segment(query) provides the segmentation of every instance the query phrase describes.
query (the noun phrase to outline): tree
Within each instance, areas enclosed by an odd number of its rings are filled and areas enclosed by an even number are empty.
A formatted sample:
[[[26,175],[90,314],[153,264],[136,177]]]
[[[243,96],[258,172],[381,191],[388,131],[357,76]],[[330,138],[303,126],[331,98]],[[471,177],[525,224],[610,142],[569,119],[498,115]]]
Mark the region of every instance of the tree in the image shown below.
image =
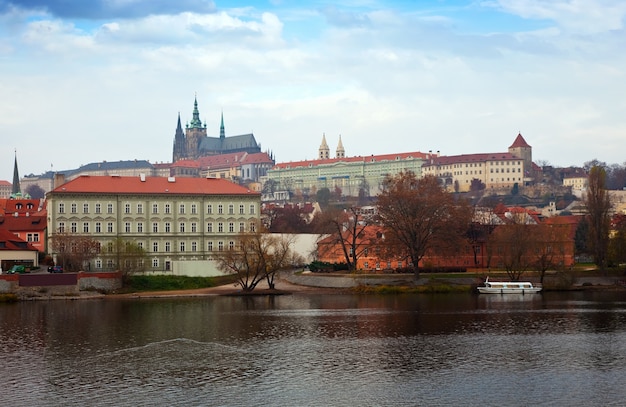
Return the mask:
[[[80,271],[85,269],[85,266],[89,266],[88,262],[96,256],[100,251],[100,243],[94,239],[86,235],[82,235],[65,232],[57,232],[52,235],[50,245],[53,254],[56,258],[57,265],[62,265],[64,269],[72,271]]]
[[[269,214],[271,217],[271,222],[269,226],[269,231],[273,233],[308,233],[310,228],[306,220],[306,214],[302,206],[291,204],[286,204],[282,207],[274,207]]]
[[[430,176],[418,179],[413,172],[402,172],[393,177],[387,177],[383,183],[383,189],[378,198],[379,223],[385,228],[385,241],[388,246],[396,251],[396,255],[409,259],[414,269],[416,278],[419,276],[419,263],[429,249],[434,249],[453,245],[463,239],[471,218],[471,208],[463,201],[455,202],[453,195],[446,192],[440,185],[436,177]]]
[[[40,199],[45,197],[45,192],[39,185],[35,184],[30,184],[25,190],[26,193],[33,199]]]
[[[491,243],[495,249],[495,253],[500,263],[505,270],[509,278],[513,281],[518,281],[525,271],[531,267],[532,263],[529,254],[532,248],[531,227],[535,227],[523,223],[511,222],[508,224],[499,226],[495,229]]]
[[[146,257],[146,252],[144,248],[136,243],[136,242],[119,237],[107,243],[104,250],[103,257],[107,257],[113,260],[117,270],[121,271],[124,278],[126,278],[131,274],[138,271],[143,271]]]
[[[322,214],[320,221],[326,227],[324,228],[330,236],[327,239],[329,244],[322,246],[329,250],[338,246],[343,254],[349,271],[353,271],[357,268],[358,261],[369,245],[363,240],[365,237],[365,230],[371,222],[371,218],[362,215],[358,207],[351,207],[344,210],[338,209],[331,209]]]
[[[320,206],[324,208],[327,207],[330,199],[330,195],[331,195],[330,191],[328,188],[324,187],[325,188],[320,188],[316,193],[316,199]]]
[[[248,232],[239,234],[236,246],[221,253],[217,260],[219,269],[223,271],[236,274],[237,282],[244,292],[253,291],[261,281],[266,280],[270,289],[275,289],[274,279],[278,271],[287,267],[295,261],[295,257],[290,248],[292,243],[289,237],[280,237],[263,232]]]
[[[595,264],[601,269],[606,268],[607,255],[610,226],[610,211],[612,206],[609,194],[606,188],[606,172],[604,167],[595,165],[589,171],[587,192],[585,202],[588,214],[589,226],[590,245],[594,258]]]
[[[614,233],[609,242],[608,251],[608,263],[614,266],[623,265],[626,261],[626,215],[622,214],[618,214],[613,217]]]
[[[564,263],[566,250],[565,246],[570,239],[569,234],[569,225],[556,223],[559,218],[555,218],[555,223],[542,223],[533,227],[532,235],[531,250],[530,254],[532,262],[536,269],[540,274],[540,282],[543,283],[546,271],[552,269],[561,267]]]

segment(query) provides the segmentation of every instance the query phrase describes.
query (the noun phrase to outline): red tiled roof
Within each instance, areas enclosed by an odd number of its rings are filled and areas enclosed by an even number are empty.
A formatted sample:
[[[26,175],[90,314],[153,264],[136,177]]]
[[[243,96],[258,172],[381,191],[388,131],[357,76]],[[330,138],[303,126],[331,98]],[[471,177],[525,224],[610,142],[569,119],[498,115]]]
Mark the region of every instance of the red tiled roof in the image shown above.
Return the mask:
[[[7,230],[12,232],[25,231],[43,231],[47,226],[47,222],[46,215],[34,215],[30,216],[4,216],[0,217],[0,230]]]
[[[13,185],[9,182],[5,180],[0,180],[0,186],[11,186]]]
[[[210,178],[199,178],[181,177],[177,178],[159,177],[145,177],[143,182],[141,177],[117,176],[92,176],[82,175],[54,189],[51,194],[64,193],[125,194],[173,194],[196,195],[212,195],[235,194],[258,195],[258,193],[224,179]]]
[[[37,251],[37,249],[29,243],[18,237],[13,233],[9,231],[5,230],[0,230],[0,246],[0,250],[24,250]]]
[[[188,168],[198,168],[200,167],[199,163],[193,160],[181,160],[177,161],[170,166],[173,168],[181,167]]]
[[[521,134],[522,133],[518,133],[518,134],[512,145],[508,148],[526,147],[527,148],[531,147],[525,140]]]
[[[508,153],[489,153],[467,154],[451,156],[434,156],[423,166],[438,165],[449,165],[461,163],[484,162],[488,161],[509,160],[521,160],[519,158],[507,152]]]
[[[393,161],[417,158],[427,160],[428,154],[420,152],[409,152],[407,153],[387,154],[381,155],[361,156],[340,158],[308,160],[302,161],[278,163],[274,166],[274,169],[280,169],[326,165],[343,162],[372,162]]]

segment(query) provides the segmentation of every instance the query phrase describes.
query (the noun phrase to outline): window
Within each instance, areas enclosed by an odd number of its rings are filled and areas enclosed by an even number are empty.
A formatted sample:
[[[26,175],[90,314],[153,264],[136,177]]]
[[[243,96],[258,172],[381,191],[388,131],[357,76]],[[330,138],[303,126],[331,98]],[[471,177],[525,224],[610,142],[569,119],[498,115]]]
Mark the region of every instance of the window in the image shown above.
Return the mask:
[[[72,203],[71,206],[71,213],[73,214],[77,213],[77,205],[76,203]]]
[[[183,222],[182,221],[179,225],[179,231],[180,233],[184,233],[185,231],[185,223]]]
[[[185,214],[185,206],[184,204],[180,204],[179,207],[179,214]]]
[[[229,204],[228,207],[228,214],[234,214],[234,206],[233,204]]]
[[[239,207],[239,214],[242,215],[243,215],[245,210],[245,206],[242,204],[240,204]]]
[[[33,235],[32,233],[28,233],[27,236],[27,240],[28,242],[32,242],[33,240]]]
[[[218,251],[223,251],[224,245],[225,244],[221,241],[219,241],[218,244]]]
[[[58,225],[58,232],[60,233],[64,233],[65,231],[65,223],[63,222],[59,222]]]
[[[207,242],[207,251],[213,251],[213,243],[214,242],[211,241]]]
[[[138,214],[142,214],[143,212],[143,205],[144,204],[141,203],[137,204],[137,212]]]
[[[96,214],[100,214],[101,212],[101,205],[100,203],[96,203],[95,206],[95,212]]]
[[[95,225],[95,232],[97,233],[101,233],[102,231],[102,226],[101,222],[96,222]]]
[[[223,224],[224,223],[220,222],[218,224],[218,233],[223,233]]]
[[[138,222],[137,225],[137,233],[143,233],[143,224],[142,222]]]
[[[250,232],[256,232],[256,224],[255,222],[251,222],[250,225]]]
[[[83,213],[87,214],[88,212],[89,214],[89,205],[88,203],[84,203],[83,206]]]
[[[75,222],[71,222],[70,232],[73,233],[77,233],[77,223]]]
[[[184,241],[181,241],[179,247],[180,245],[180,252],[185,252],[185,250],[186,246]]]
[[[171,212],[171,207],[169,203],[167,204],[165,204],[165,214],[170,214]]]
[[[131,223],[129,222],[125,222],[125,233],[130,233],[131,231]]]
[[[166,271],[170,271],[171,267],[171,262],[169,261],[165,261],[165,269]]]
[[[152,227],[152,232],[154,233],[158,233],[158,224],[157,222],[153,222]]]
[[[158,205],[157,203],[153,203],[152,206],[152,214],[158,214]]]
[[[234,233],[234,222],[229,222],[228,228],[230,233]]]
[[[169,242],[165,242],[165,252],[170,252],[171,250],[171,243]]]
[[[109,253],[113,253],[114,249],[113,244],[113,242],[108,242],[107,245],[106,251]]]
[[[196,252],[197,250],[197,242],[193,241],[192,243],[191,241],[191,250],[192,252]]]
[[[108,259],[107,262],[107,267],[108,269],[112,269],[113,267],[113,261],[112,259]]]
[[[156,242],[153,242],[152,247],[152,251],[156,253],[157,252],[159,251],[159,246],[158,242],[154,241]]]
[[[193,233],[197,233],[197,224],[196,222],[192,222],[191,225],[191,232]]]
[[[97,259],[95,262],[95,265],[96,269],[101,269],[102,267],[102,261],[101,259]]]
[[[207,223],[207,233],[212,233],[213,231],[213,223]]]
[[[83,225],[83,233],[89,233],[89,224],[88,222],[84,222]]]
[[[33,242],[39,242],[39,235],[38,233],[34,233],[33,236]]]
[[[112,222],[108,222],[107,225],[107,232],[109,233],[113,233],[114,231],[113,227],[113,223]]]
[[[155,258],[155,259],[152,260],[152,267],[154,268],[158,268],[159,266],[159,260]]]
[[[130,214],[131,212],[131,205],[128,203],[126,203],[124,209],[124,213],[126,214]]]
[[[249,208],[250,212],[250,214],[255,214],[255,205],[253,204],[251,204]]]
[[[195,204],[191,204],[191,214],[197,214],[197,205]]]
[[[245,224],[244,222],[240,222],[239,225],[239,232],[245,232]]]
[[[235,243],[234,241],[230,241],[229,244],[229,250],[234,250]]]
[[[170,233],[171,231],[171,224],[170,222],[166,222],[165,225],[165,233]]]
[[[212,214],[213,211],[212,204],[208,204],[207,207],[207,214]]]
[[[218,214],[223,214],[223,206],[224,205],[220,204],[218,206]]]
[[[59,203],[58,210],[59,213],[61,214],[65,213],[65,207],[64,203]]]
[[[138,248],[143,249],[144,246],[142,241],[141,241],[137,242],[137,244]]]
[[[111,203],[107,204],[107,212],[108,214],[112,214],[113,212],[113,205],[114,204]]]

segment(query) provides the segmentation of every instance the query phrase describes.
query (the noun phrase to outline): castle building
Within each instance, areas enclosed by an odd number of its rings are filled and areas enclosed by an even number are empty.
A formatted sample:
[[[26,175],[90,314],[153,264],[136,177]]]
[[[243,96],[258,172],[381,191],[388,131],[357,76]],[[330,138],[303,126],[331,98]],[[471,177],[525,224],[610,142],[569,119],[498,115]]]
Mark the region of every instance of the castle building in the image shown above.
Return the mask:
[[[521,187],[532,182],[533,169],[532,156],[532,148],[519,133],[507,152],[497,153],[466,154],[450,156],[433,155],[424,164],[421,172],[425,175],[432,175],[440,179],[448,191],[463,192],[471,191],[472,183],[480,183],[483,188],[491,191],[508,190],[516,186]]]
[[[252,154],[261,152],[260,146],[256,141],[253,133],[226,137],[223,114],[221,116],[221,120],[219,137],[211,137],[207,136],[207,125],[200,120],[197,98],[194,101],[194,107],[192,115],[192,120],[186,126],[184,132],[181,124],[180,113],[178,116],[177,126],[174,138],[173,149],[173,162],[185,159],[190,160],[194,160],[204,156],[244,152]]]

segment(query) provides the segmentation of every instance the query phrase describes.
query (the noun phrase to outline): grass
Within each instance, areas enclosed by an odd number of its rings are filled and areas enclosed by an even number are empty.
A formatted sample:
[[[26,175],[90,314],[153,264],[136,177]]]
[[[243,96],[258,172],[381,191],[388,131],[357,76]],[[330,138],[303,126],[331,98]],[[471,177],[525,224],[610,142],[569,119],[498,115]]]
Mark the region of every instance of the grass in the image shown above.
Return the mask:
[[[133,292],[156,291],[186,290],[213,287],[226,284],[234,283],[236,280],[234,275],[213,277],[191,277],[183,276],[161,275],[148,276],[140,275],[135,275],[128,278],[123,289],[117,292]]]
[[[472,292],[472,286],[468,285],[436,284],[431,282],[425,285],[415,286],[404,286],[400,285],[394,286],[387,285],[367,286],[360,286],[353,289],[353,292],[360,294],[403,294],[426,293],[449,293]]]

